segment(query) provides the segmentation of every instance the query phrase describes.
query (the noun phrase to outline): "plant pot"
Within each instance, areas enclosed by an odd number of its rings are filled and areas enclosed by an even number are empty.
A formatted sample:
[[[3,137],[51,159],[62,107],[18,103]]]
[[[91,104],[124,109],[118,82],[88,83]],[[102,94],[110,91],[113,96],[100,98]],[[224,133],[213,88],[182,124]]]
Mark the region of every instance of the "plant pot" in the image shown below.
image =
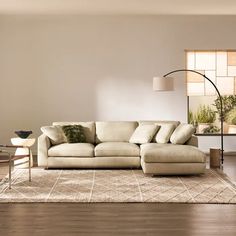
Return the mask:
[[[228,123],[224,122],[223,123],[223,133],[226,134],[228,133],[229,127]]]
[[[198,126],[197,132],[200,133],[204,133],[204,129],[209,127],[210,125],[210,123],[199,123]]]
[[[228,125],[228,133],[231,134],[236,134],[236,125]]]

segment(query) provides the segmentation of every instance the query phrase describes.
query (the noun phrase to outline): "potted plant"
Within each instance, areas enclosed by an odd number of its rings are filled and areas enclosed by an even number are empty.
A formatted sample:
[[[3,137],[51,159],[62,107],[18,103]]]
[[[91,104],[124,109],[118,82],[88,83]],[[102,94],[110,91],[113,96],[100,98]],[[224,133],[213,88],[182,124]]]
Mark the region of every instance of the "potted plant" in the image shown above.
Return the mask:
[[[196,129],[197,126],[197,121],[196,121],[194,113],[190,110],[189,109],[188,118],[188,123],[193,125],[193,127],[194,125]]]
[[[211,124],[215,122],[216,116],[216,112],[208,105],[200,105],[200,106],[197,111],[195,115],[195,118],[198,124],[198,133],[204,133],[204,129],[209,128]]]
[[[223,109],[222,110],[223,121],[224,121],[223,125],[224,133],[228,133],[228,125],[226,119],[227,115],[236,105],[236,96],[232,95],[224,95],[226,96],[221,96],[222,100]],[[217,112],[219,115],[219,121],[221,117],[220,114],[220,100],[218,96],[217,99],[214,100],[214,104],[211,104],[216,107],[217,111]]]
[[[203,128],[203,133],[206,134],[210,134],[219,133],[220,130],[221,129],[216,126],[212,124],[210,126],[204,129]]]
[[[232,110],[227,113],[226,120],[229,125],[228,132],[229,133],[236,133],[236,108],[233,108]]]

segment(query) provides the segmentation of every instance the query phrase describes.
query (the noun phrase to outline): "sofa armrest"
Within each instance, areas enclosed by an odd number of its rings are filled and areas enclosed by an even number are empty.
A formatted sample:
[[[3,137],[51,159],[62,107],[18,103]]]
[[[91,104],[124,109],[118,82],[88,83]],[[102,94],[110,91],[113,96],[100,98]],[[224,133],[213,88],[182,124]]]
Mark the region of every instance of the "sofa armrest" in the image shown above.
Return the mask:
[[[38,162],[38,166],[45,167],[47,167],[48,151],[49,147],[50,149],[51,144],[49,138],[44,134],[42,134],[42,135],[38,137],[38,156],[37,154]]]
[[[193,146],[198,147],[198,137],[194,135],[192,135],[190,139],[186,142],[186,145],[190,145]]]

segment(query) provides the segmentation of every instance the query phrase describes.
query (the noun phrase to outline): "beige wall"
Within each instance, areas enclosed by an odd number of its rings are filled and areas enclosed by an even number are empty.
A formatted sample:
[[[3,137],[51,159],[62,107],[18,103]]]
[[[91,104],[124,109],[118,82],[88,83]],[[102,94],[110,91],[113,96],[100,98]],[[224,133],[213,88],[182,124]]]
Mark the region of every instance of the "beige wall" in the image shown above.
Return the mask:
[[[47,125],[53,121],[86,120],[128,120],[151,119],[172,119],[186,121],[186,101],[183,75],[176,75],[176,91],[171,93],[156,93],[152,91],[152,76],[160,75],[173,69],[184,67],[184,49],[236,49],[236,34],[235,29],[236,17],[213,16],[209,17],[181,16],[0,16],[0,84],[1,88],[0,97],[1,112],[0,117],[0,142],[8,142],[9,138],[13,136],[13,131],[20,129],[32,129],[35,137],[40,134],[40,126]],[[226,144],[228,149],[236,150],[231,137]]]

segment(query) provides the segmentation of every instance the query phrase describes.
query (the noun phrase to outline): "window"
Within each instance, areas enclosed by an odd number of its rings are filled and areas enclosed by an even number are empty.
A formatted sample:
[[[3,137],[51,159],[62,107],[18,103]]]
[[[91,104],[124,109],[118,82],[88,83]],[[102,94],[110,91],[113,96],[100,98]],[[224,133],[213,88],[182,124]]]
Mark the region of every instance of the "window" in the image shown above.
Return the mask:
[[[219,90],[222,95],[236,95],[236,51],[186,51],[187,63],[187,69],[195,70],[205,75],[213,81]],[[216,91],[212,86],[209,81],[205,80],[202,76],[189,72],[187,75],[187,92],[188,96],[203,95],[216,95]]]
[[[186,53],[186,69],[194,70],[206,75],[216,86],[223,98],[224,104],[224,120],[225,122],[224,133],[236,133],[236,128],[232,127],[236,124],[236,50],[211,50],[207,51],[193,50],[188,50]],[[220,128],[219,119],[219,99],[217,99],[217,94],[213,85],[206,79],[200,75],[188,71],[186,75],[187,81],[187,93],[189,101],[189,122],[195,124],[197,128],[197,133],[202,133],[206,134],[213,133],[218,133]]]

